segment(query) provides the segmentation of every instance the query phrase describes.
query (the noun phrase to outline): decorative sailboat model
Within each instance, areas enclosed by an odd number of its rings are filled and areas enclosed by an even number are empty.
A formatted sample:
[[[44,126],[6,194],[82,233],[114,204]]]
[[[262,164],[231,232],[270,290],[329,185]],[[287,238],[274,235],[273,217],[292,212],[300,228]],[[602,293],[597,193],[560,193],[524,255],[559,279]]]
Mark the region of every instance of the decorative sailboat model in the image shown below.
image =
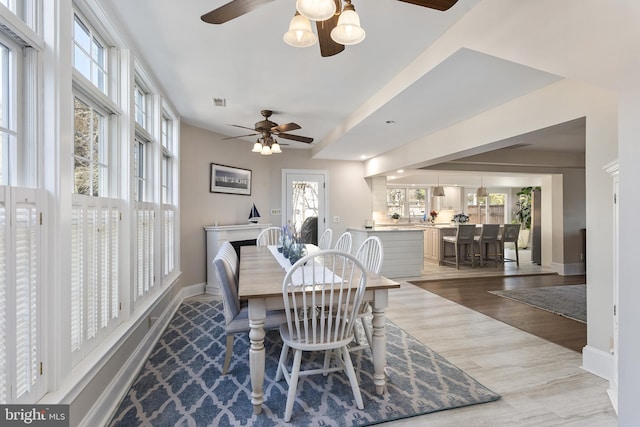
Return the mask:
[[[250,212],[249,217],[248,219],[250,223],[257,223],[260,217],[260,215],[255,205],[254,203]]]

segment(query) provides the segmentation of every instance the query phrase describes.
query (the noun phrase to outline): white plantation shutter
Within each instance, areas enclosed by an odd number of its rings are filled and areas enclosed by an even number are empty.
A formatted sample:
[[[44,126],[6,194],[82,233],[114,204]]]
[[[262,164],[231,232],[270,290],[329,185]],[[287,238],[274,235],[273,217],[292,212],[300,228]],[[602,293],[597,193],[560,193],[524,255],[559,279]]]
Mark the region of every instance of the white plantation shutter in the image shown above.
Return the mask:
[[[8,380],[9,368],[7,364],[8,357],[7,340],[7,290],[8,286],[7,273],[7,249],[6,251],[8,231],[7,228],[9,222],[7,219],[7,209],[5,203],[5,191],[6,187],[0,187],[0,403],[4,403],[8,402]]]
[[[42,226],[40,220],[41,205],[45,195],[37,190],[12,187],[0,187],[0,362],[0,403],[17,403],[38,401],[45,389],[41,369],[41,329],[40,320],[41,264]]]
[[[78,195],[74,195],[74,205],[72,209],[71,260],[71,346],[75,364],[84,357],[99,341],[99,336],[105,336],[119,321],[119,267],[120,215],[121,209],[118,200]]]
[[[154,282],[154,254],[155,214],[153,204],[147,203],[139,203],[137,208],[136,219],[137,246],[136,249],[137,254],[136,259],[136,291],[134,295],[134,301],[145,295],[153,288]]]
[[[174,243],[175,221],[175,215],[172,206],[164,206],[163,209],[163,276],[166,277],[174,271],[175,265],[175,247]]]

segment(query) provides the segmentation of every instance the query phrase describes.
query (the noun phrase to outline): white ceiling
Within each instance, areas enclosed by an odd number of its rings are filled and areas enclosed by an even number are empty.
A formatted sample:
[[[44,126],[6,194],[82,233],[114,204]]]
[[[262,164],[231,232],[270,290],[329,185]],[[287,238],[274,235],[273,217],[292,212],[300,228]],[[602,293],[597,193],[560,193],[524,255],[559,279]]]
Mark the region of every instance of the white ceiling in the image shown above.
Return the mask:
[[[442,12],[394,0],[353,1],[367,35],[361,44],[347,47],[344,52],[329,58],[321,58],[318,45],[304,49],[293,48],[283,42],[282,37],[295,10],[295,0],[271,2],[245,15],[221,25],[205,24],[200,19],[201,15],[224,4],[227,0],[195,0],[183,2],[172,0],[100,0],[104,7],[115,11],[145,63],[173,104],[184,122],[228,136],[238,136],[248,133],[230,124],[251,127],[261,119],[260,109],[275,110],[272,121],[279,123],[296,122],[303,128],[290,133],[313,137],[317,158],[356,160],[377,155],[557,81],[560,77],[468,49],[459,50],[385,104],[373,111],[353,126],[345,126],[349,116],[420,55],[445,31],[477,4],[479,0],[461,0],[448,11]],[[553,141],[554,131],[527,141],[528,149],[535,149],[536,144],[558,147]],[[214,107],[212,98],[226,98],[226,107]],[[291,144],[288,148],[311,148],[306,144],[284,141]],[[238,139],[249,148],[254,138]],[[577,138],[577,150],[585,144]]]

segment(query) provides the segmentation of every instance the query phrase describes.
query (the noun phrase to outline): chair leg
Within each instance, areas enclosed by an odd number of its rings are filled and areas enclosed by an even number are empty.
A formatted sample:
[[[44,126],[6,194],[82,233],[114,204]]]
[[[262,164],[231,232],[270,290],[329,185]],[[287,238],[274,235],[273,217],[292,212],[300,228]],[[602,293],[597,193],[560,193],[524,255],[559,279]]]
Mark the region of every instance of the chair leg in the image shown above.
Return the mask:
[[[301,361],[302,351],[300,350],[295,350],[293,365],[289,383],[289,387],[285,409],[285,414],[284,418],[285,422],[289,422],[291,418],[293,406],[295,399],[299,377]]]
[[[223,376],[224,375],[226,374],[230,364],[231,357],[233,352],[233,347],[234,337],[231,333],[231,335],[227,335],[226,340],[226,353],[222,371]]]
[[[283,347],[281,351],[281,353],[278,364],[275,379],[276,381],[280,381],[282,379],[283,373],[283,369],[285,369],[286,359],[287,359],[289,347],[285,344],[283,342]]]
[[[357,407],[362,410],[364,406],[359,385],[357,377],[347,348],[342,346],[341,350],[344,368],[349,379],[356,403]]]
[[[518,243],[517,240],[514,244],[515,248],[516,259],[517,267],[519,267],[519,260],[518,247]]]
[[[455,251],[456,263],[456,267],[458,270],[460,266],[459,261],[459,256],[460,248],[457,242],[455,245]]]

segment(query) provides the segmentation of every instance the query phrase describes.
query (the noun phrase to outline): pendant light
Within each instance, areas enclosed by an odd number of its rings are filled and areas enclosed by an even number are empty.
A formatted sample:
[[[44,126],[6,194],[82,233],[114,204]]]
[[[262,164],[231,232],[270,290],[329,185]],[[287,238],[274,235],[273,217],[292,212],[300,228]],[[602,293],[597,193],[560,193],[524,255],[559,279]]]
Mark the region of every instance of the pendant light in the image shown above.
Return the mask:
[[[296,4],[296,8],[299,13],[310,20],[319,21],[324,21],[332,17],[336,11],[336,5],[334,0],[297,0]]]
[[[438,184],[437,186],[433,188],[433,194],[431,194],[435,197],[443,197],[445,196],[444,189],[439,183],[439,175],[438,177]]]
[[[357,44],[364,40],[366,34],[364,30],[360,25],[360,19],[354,7],[351,3],[351,0],[345,0],[346,2],[342,12],[339,17],[337,25],[330,33],[332,39],[337,43],[344,45],[352,45]]]
[[[309,19],[297,12],[296,13],[290,22],[289,30],[284,34],[283,39],[288,45],[295,47],[308,47],[314,45],[317,41],[317,37],[315,33],[313,33]]]
[[[262,144],[261,144],[259,139],[257,139],[253,147],[252,152],[256,153],[260,153],[262,150]]]
[[[481,175],[481,186],[477,189],[476,193],[476,197],[479,198],[481,198],[488,197],[488,193],[486,187],[483,186],[483,178]]]

